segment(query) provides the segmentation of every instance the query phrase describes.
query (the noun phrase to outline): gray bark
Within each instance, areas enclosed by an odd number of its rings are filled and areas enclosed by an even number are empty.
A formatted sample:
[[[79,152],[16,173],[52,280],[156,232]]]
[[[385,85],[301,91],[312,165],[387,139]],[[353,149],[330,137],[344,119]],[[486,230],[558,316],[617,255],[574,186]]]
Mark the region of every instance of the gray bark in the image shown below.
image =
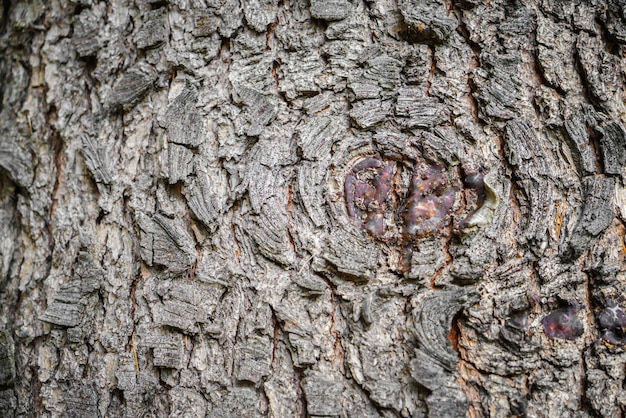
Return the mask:
[[[281,0],[71,0],[5,0],[0,5],[0,416],[397,417],[623,416],[626,411],[626,251],[625,126],[626,6],[618,0]]]

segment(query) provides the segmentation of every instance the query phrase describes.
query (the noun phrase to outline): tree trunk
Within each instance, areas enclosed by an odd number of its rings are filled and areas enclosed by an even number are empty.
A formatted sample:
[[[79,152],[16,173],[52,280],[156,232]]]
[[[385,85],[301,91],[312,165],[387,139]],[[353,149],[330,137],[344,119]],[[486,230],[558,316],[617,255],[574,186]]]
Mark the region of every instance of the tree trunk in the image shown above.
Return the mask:
[[[396,417],[625,416],[626,299],[624,166],[626,162],[624,71],[626,62],[626,7],[618,0],[139,0],[3,1],[0,5],[0,231],[0,416]]]

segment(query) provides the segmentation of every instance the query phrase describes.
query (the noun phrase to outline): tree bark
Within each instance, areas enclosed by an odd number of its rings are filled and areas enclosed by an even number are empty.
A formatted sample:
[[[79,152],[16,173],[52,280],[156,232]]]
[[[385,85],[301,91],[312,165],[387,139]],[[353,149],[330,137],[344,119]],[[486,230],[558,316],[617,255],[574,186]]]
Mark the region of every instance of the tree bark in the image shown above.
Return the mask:
[[[624,71],[626,60],[626,7],[619,0],[309,0],[50,0],[2,1],[0,8],[0,416],[396,417],[625,416],[626,270],[624,166],[626,162]]]

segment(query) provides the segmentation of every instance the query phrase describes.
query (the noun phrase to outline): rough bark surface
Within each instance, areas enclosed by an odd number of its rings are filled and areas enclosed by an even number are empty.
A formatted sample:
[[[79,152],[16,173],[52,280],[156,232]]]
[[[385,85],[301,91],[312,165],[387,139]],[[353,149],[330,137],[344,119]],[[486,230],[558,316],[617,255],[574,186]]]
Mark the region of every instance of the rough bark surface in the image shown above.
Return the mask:
[[[273,416],[401,417],[622,416],[626,413],[626,252],[625,126],[626,6],[620,0],[112,0],[4,0],[0,7],[0,416],[38,416],[105,417],[240,417]]]

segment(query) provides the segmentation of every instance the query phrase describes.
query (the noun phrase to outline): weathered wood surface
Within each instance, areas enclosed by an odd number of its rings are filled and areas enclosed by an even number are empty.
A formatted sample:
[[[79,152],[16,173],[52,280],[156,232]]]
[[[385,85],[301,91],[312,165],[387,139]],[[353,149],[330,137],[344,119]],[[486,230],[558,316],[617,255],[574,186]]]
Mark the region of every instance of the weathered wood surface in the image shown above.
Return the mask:
[[[0,416],[396,417],[623,416],[626,412],[626,365],[625,122],[626,6],[618,0],[280,0],[113,0],[22,0],[0,2]]]

